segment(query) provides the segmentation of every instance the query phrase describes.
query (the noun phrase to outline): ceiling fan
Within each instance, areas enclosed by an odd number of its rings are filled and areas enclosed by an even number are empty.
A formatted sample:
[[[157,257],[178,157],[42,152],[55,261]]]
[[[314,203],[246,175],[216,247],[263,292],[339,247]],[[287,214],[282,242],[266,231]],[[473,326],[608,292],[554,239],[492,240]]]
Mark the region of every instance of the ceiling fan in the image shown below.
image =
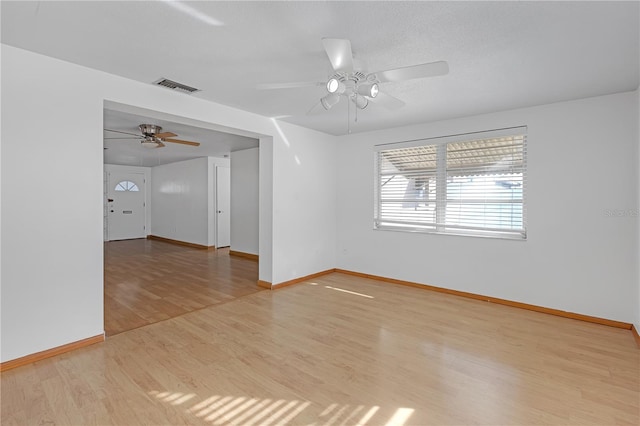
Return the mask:
[[[164,142],[181,144],[193,146],[199,146],[201,143],[176,139],[172,138],[179,135],[171,132],[162,132],[162,127],[157,125],[149,124],[142,124],[138,126],[141,134],[130,133],[117,130],[105,129],[105,131],[129,135],[129,137],[120,137],[104,138],[105,140],[122,139],[139,139],[143,147],[150,148],[158,148],[165,147]]]
[[[386,93],[380,89],[380,85],[389,82],[393,82],[444,75],[450,71],[446,61],[433,62],[369,73],[355,66],[350,41],[346,39],[322,38],[322,44],[335,73],[329,76],[327,82],[308,82],[265,84],[259,85],[257,89],[282,89],[312,86],[325,86],[327,94],[320,99],[309,112],[313,112],[319,104],[326,110],[330,109],[344,98],[348,99],[359,109],[365,109],[371,102],[382,106],[390,110],[395,110],[405,106],[404,102]]]

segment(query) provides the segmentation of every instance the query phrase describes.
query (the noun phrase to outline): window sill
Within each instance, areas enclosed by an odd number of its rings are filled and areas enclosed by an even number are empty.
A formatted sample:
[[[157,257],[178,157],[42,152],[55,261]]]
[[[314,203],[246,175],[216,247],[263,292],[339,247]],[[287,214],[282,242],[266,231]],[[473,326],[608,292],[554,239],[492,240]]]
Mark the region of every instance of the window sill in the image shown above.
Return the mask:
[[[376,227],[374,226],[373,231],[384,231],[408,233],[421,234],[431,234],[449,236],[483,238],[527,242],[527,237],[520,234],[501,234],[495,233],[489,234],[459,231],[445,231],[447,232],[433,230],[429,230],[410,228],[403,229],[401,228],[380,226]]]

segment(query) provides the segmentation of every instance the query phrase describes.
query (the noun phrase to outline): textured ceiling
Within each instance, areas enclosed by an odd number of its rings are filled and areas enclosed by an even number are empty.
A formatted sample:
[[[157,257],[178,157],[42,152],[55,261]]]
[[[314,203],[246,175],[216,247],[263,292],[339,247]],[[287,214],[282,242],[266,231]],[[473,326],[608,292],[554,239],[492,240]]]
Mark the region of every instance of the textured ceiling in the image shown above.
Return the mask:
[[[381,90],[406,102],[405,108],[391,112],[374,104],[359,112],[357,124],[352,113],[350,123],[352,133],[632,90],[639,86],[639,2],[191,2],[176,5],[166,1],[94,2],[2,2],[2,42],[147,83],[165,77],[203,90],[191,95],[271,117],[289,116],[281,119],[332,134],[346,134],[348,115],[345,101],[328,111],[306,115],[325,93],[323,87],[270,90],[256,90],[258,84],[326,80],[332,70],[321,43],[321,37],[348,38],[362,70],[370,72],[440,60],[448,61],[451,73],[442,77],[381,84]]]

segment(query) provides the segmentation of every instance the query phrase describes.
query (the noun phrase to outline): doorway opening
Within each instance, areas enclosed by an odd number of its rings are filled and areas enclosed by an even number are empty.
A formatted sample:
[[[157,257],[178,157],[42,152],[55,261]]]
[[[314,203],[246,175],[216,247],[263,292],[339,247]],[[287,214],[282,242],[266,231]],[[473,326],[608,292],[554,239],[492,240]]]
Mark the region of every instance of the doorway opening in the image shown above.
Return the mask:
[[[236,150],[259,149],[259,139],[226,133],[208,128],[206,123],[156,112],[129,108],[104,109],[104,129],[133,133],[142,123],[150,123],[179,134],[183,138],[200,142],[199,146],[168,144],[150,149],[137,140],[109,138],[104,140],[105,194],[104,300],[105,334],[110,336],[263,290],[257,287],[259,265],[257,253],[255,259],[230,256],[233,246],[231,197],[247,197],[245,193],[233,194],[231,188],[231,153]],[[258,241],[257,228],[252,238]]]
[[[231,186],[230,167],[224,167],[216,166],[215,193],[215,201],[216,205],[215,209],[216,217],[216,248],[230,247],[231,243],[231,203],[230,198]]]

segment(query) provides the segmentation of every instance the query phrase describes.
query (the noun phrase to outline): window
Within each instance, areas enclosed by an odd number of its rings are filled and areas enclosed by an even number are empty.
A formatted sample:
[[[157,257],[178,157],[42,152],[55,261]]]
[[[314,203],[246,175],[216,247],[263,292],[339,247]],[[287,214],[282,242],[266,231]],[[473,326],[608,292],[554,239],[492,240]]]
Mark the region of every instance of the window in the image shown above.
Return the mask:
[[[475,134],[408,142],[378,146],[376,154],[376,181],[374,229],[456,234],[521,239],[526,239],[525,216],[526,154],[526,127]]]
[[[115,187],[115,191],[120,191],[135,192],[139,191],[139,190],[138,186],[134,183],[130,181],[120,181]]]

